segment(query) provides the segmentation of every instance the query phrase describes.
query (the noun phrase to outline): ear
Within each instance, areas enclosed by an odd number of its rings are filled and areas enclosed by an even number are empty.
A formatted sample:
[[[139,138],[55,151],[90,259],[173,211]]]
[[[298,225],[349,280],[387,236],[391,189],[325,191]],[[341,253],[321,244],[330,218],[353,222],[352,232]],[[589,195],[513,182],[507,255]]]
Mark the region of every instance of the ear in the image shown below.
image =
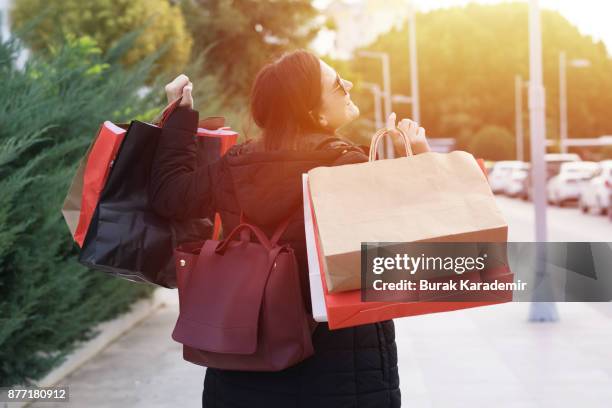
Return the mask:
[[[324,128],[328,126],[328,121],[323,115],[319,115],[318,118],[318,123]]]
[[[328,126],[328,121],[325,117],[324,115],[318,114],[312,111],[308,111],[310,116],[314,122],[319,124],[320,126],[324,128]]]

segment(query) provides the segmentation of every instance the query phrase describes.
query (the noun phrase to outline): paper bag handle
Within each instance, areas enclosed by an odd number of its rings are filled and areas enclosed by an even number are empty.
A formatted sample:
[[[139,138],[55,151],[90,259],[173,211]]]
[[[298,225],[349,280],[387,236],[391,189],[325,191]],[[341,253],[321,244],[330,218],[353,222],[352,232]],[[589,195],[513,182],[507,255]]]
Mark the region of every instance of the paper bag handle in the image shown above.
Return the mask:
[[[376,161],[376,153],[379,144],[383,137],[391,132],[389,129],[384,128],[377,131],[373,137],[371,141],[370,149],[369,154],[369,161]],[[404,143],[406,154],[406,156],[412,156],[413,154],[408,136],[406,134],[402,129],[398,128],[394,130],[398,131]]]
[[[159,116],[152,122],[160,127],[163,127],[164,124],[170,116],[179,106],[182,99],[182,96],[167,105]]]

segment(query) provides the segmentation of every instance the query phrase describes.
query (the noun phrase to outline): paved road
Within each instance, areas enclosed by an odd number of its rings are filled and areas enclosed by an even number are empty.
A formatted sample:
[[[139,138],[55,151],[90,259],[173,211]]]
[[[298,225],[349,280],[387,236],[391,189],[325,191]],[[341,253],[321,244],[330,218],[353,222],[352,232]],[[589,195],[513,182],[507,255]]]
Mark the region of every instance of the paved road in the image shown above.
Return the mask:
[[[533,324],[526,321],[529,303],[513,303],[461,311],[414,317],[396,320],[396,328],[403,407],[448,408],[510,407],[515,408],[556,407],[607,408],[612,406],[612,303],[590,304],[570,303],[558,304],[561,321],[555,324]],[[71,407],[121,407],[140,408],[171,407],[194,408],[200,406],[204,369],[183,361],[180,346],[170,338],[179,308],[174,304],[159,309],[156,313],[111,345],[95,358],[64,381],[70,387]],[[550,239],[562,241],[610,241],[612,237],[612,224],[604,217],[582,214],[575,209],[555,209],[550,210]],[[499,204],[510,225],[510,239],[516,241],[531,241],[533,236],[531,205],[500,196]],[[37,408],[63,408],[67,406],[42,403],[31,405]]]
[[[612,222],[606,217],[593,214],[584,214],[576,207],[566,207],[562,208],[550,206],[547,208],[548,230],[548,241],[571,242],[612,242]],[[528,242],[534,240],[534,215],[533,204],[519,199],[514,199],[503,196],[497,196],[497,202],[509,225],[509,241]]]

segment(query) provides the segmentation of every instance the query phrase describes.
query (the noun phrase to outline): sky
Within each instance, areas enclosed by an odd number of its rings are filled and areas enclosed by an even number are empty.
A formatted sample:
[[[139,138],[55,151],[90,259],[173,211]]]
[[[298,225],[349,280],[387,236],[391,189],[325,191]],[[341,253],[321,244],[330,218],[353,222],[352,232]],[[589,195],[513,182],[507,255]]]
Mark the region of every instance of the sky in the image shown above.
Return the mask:
[[[5,38],[9,35],[8,34],[7,13],[9,1],[7,0],[0,0],[0,31],[4,39]]]
[[[580,31],[584,34],[592,36],[596,40],[602,40],[606,45],[609,53],[612,54],[612,0],[540,0],[541,8],[552,9],[558,11],[571,22],[577,26]],[[455,6],[465,5],[469,3],[494,4],[498,3],[509,2],[508,0],[413,0],[416,7],[419,11],[428,11],[434,9]],[[315,4],[319,7],[323,8],[333,0],[315,0]],[[381,8],[384,8],[385,0],[380,0]],[[348,2],[358,2],[362,0],[344,0]],[[406,0],[407,3],[411,0]]]

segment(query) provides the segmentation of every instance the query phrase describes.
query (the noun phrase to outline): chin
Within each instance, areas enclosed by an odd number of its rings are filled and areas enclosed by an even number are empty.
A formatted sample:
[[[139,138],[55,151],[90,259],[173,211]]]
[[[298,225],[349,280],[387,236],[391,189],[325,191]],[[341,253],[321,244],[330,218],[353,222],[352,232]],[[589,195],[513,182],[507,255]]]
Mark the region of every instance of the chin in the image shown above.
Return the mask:
[[[360,111],[358,107],[351,101],[349,105],[347,102],[346,108],[336,119],[333,124],[331,128],[337,129],[347,125],[357,119],[360,115]]]
[[[347,110],[347,117],[348,121],[352,121],[356,119],[360,116],[360,111],[358,107],[353,103],[352,102]]]

